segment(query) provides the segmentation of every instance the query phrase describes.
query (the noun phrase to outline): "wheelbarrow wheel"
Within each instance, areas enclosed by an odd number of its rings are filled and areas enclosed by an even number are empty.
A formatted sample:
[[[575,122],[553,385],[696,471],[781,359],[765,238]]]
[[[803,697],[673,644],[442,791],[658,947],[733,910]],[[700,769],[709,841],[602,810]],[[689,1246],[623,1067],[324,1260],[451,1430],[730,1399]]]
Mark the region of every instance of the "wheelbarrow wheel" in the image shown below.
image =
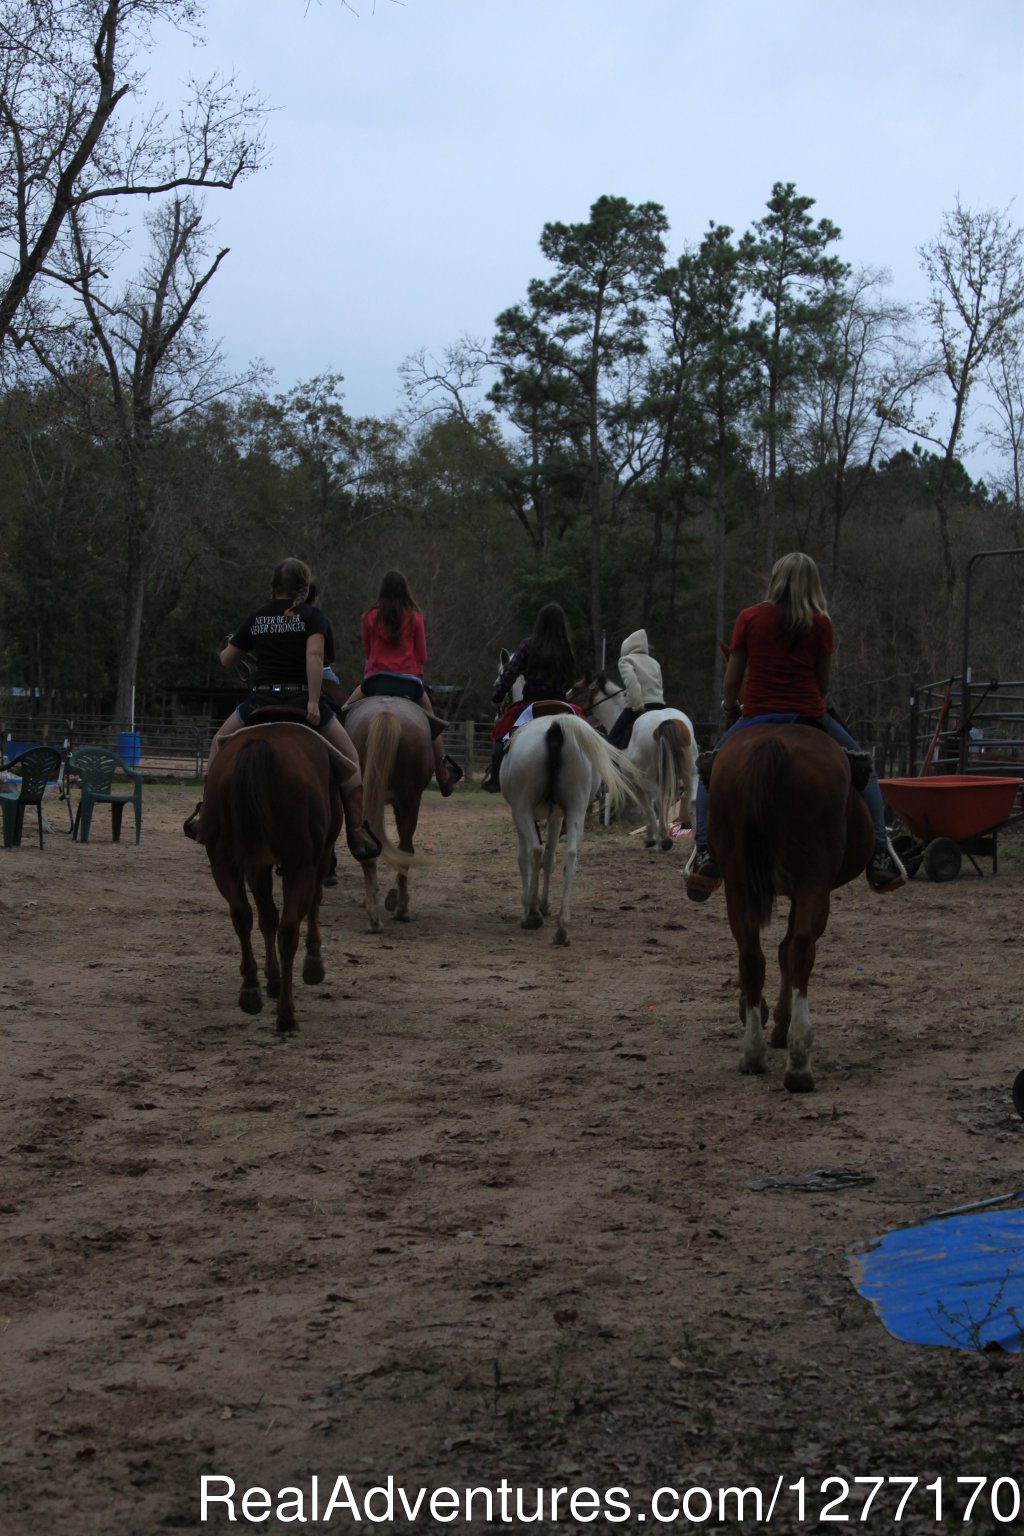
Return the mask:
[[[960,872],[962,861],[961,849],[954,840],[947,838],[937,838],[927,845],[923,858],[923,866],[928,879],[937,882],[944,882],[954,880]]]

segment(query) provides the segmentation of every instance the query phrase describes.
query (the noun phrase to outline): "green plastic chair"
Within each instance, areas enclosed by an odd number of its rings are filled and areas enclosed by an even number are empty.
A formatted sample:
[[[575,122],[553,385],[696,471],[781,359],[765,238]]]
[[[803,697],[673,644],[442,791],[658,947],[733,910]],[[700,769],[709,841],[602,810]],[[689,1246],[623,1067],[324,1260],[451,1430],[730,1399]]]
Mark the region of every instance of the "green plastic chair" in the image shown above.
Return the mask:
[[[98,804],[110,804],[112,815],[112,841],[119,841],[124,807],[130,803],[134,807],[136,843],[140,842],[142,813],[142,776],[108,748],[98,745],[84,745],[74,751],[68,759],[68,772],[78,778],[81,793],[73,828],[73,840],[88,842],[94,808]],[[113,788],[115,775],[119,770],[126,776],[131,786],[127,791]]]
[[[49,784],[59,780],[62,767],[62,754],[54,748],[40,746],[31,748],[10,760],[5,766],[5,771],[21,778],[19,788],[0,789],[0,805],[2,805],[4,847],[21,845],[25,808],[33,804],[37,809],[39,844],[43,849],[43,822],[41,805],[44,793]]]

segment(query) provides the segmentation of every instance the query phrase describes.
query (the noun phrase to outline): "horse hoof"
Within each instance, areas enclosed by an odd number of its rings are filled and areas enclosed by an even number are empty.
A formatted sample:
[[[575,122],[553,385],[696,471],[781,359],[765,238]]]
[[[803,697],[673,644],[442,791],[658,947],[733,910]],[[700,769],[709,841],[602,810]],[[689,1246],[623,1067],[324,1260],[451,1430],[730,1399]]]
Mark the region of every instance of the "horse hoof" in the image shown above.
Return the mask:
[[[395,910],[393,914],[395,921],[407,923],[410,921],[410,915],[407,909]]]
[[[263,1007],[263,995],[258,987],[244,988],[239,992],[238,1005],[243,1012],[252,1015],[260,1014]]]
[[[532,913],[522,919],[521,925],[523,929],[532,930],[540,929],[543,925],[543,919],[539,912],[537,913]]]
[[[568,933],[564,929],[558,928],[553,939],[554,944],[560,946],[568,946],[570,942]]]
[[[277,1023],[277,1034],[289,1034],[294,1032],[298,1029],[296,1021],[293,1016],[292,1018],[278,1018]]]
[[[325,975],[325,968],[321,958],[307,955],[304,961],[302,973],[303,982],[308,985],[317,985],[324,981]]]
[[[266,990],[267,994],[270,998],[275,999],[280,995],[280,982],[279,978],[267,978],[266,983]]]
[[[814,1081],[810,1071],[787,1071],[784,1076],[784,1087],[789,1091],[795,1093],[804,1093],[812,1091],[814,1087]]]
[[[369,932],[376,934],[382,933],[382,925],[379,918],[370,917],[369,922]]]
[[[397,906],[397,892],[393,889],[387,892],[384,904],[386,909],[389,913],[394,912]]]
[[[662,851],[669,852],[673,850],[673,841],[669,836],[661,840],[660,846]]]
[[[644,845],[646,849],[654,849],[657,845],[657,840],[653,838],[645,839],[645,843]]]

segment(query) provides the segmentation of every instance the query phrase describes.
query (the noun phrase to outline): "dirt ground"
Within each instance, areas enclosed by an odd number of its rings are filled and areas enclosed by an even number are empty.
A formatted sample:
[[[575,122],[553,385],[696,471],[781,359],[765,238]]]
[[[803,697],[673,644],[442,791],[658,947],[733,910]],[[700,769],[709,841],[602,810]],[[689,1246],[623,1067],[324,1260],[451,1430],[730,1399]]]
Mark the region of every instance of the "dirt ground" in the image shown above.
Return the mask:
[[[405,1522],[313,1521],[200,1519],[201,1474],[275,1491],[347,1476],[357,1493],[392,1476],[403,1485],[627,1488],[635,1512],[657,1487],[807,1484],[804,1518],[787,1490],[772,1523],[781,1531],[816,1530],[827,1476],[1023,1477],[1021,1358],[912,1348],[891,1338],[850,1284],[845,1250],[904,1222],[1020,1187],[1023,1127],[1009,1096],[1024,1057],[1021,957],[1024,850],[1004,843],[999,873],[874,897],[862,882],[838,894],[812,985],[817,1092],[786,1095],[777,1052],[765,1078],[740,1076],[734,954],[721,897],[697,908],[683,898],[683,849],[649,854],[625,829],[589,827],[580,863],[570,949],[520,929],[514,841],[505,805],[473,791],[426,799],[420,839],[434,861],[413,876],[413,922],[367,933],[358,870],[348,859],[324,906],[326,983],[298,990],[299,1033],[279,1040],[270,1008],[256,1019],[237,1011],[237,944],[202,851],[179,834],[195,790],[147,786],[142,844],[113,845],[99,812],[90,845],[73,845],[60,821],[45,845],[0,852],[4,1080],[0,1086],[0,1529],[12,1536],[141,1536],[205,1530],[406,1529]],[[884,1487],[862,1529],[963,1530],[959,1505],[937,1526],[928,1494],[914,1495],[896,1527],[897,1489]],[[591,1520],[506,1524],[421,1517],[417,1530],[683,1530],[700,1524]],[[874,1181],[828,1194],[750,1185],[762,1178],[826,1167],[860,1170]],[[857,1521],[868,1490],[838,1506]],[[976,1516],[970,1530],[1012,1528]]]

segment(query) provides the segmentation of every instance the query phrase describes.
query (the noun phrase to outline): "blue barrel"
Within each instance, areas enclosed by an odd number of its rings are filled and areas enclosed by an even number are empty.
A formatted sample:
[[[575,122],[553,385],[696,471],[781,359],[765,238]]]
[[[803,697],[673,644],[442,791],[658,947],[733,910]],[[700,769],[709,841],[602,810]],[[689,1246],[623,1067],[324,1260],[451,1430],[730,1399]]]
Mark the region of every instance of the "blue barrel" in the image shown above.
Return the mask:
[[[139,768],[141,757],[141,739],[139,733],[129,732],[123,732],[117,734],[117,753],[128,767]]]

